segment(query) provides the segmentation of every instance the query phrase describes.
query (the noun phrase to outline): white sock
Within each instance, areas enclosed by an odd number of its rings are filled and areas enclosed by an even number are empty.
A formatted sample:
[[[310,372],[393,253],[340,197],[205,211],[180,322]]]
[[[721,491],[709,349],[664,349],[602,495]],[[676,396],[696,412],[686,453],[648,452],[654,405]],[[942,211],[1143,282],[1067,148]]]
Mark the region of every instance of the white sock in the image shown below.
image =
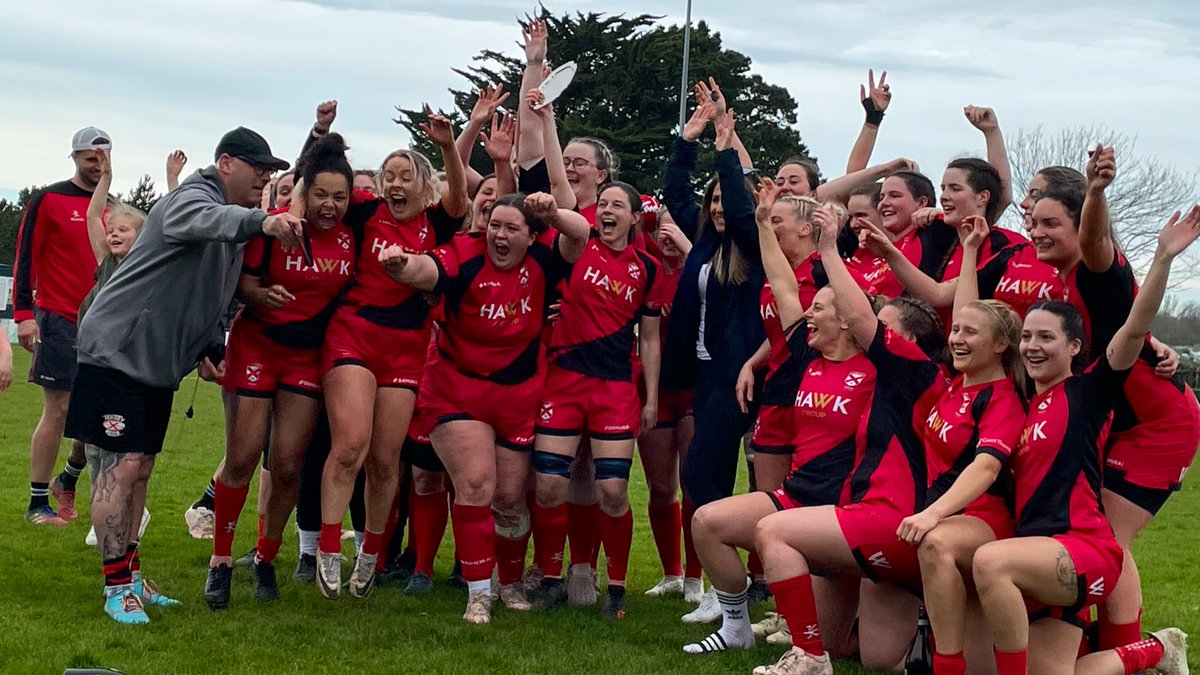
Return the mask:
[[[746,591],[734,594],[728,594],[718,590],[715,592],[722,611],[722,625],[720,629],[699,642],[683,646],[685,653],[698,654],[737,648],[747,649],[754,646],[754,638],[748,615],[748,604]]]
[[[315,557],[318,549],[319,531],[299,530],[299,553],[310,555]]]
[[[479,593],[490,593],[491,589],[491,578],[477,581],[468,581],[468,595]]]

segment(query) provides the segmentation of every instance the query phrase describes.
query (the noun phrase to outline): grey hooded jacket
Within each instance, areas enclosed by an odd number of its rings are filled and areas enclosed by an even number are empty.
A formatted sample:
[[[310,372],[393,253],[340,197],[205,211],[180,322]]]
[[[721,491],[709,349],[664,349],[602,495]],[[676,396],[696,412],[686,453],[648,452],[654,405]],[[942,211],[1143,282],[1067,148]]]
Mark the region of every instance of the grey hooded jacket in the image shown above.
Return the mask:
[[[224,342],[221,321],[235,292],[242,265],[244,243],[261,232],[266,212],[227,204],[225,190],[214,165],[194,173],[175,190],[163,197],[151,210],[131,250],[108,283],[102,288],[78,329],[78,363],[114,369],[147,386],[175,389],[199,361],[201,353]]]

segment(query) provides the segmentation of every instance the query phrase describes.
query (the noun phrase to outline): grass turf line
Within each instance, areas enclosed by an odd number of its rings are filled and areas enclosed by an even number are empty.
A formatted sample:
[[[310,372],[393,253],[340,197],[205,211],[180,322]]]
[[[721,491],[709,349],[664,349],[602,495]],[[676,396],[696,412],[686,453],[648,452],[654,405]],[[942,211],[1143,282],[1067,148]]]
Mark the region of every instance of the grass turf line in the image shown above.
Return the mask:
[[[216,386],[201,382],[193,420],[183,418],[192,394],[191,378],[178,391],[166,446],[151,482],[148,504],[153,516],[143,543],[144,573],[185,606],[173,609],[150,608],[151,626],[119,627],[101,612],[99,556],[82,542],[88,528],[87,473],[80,479],[79,520],[65,528],[33,527],[22,520],[28,497],[28,442],[42,405],[39,389],[24,382],[30,356],[16,346],[16,384],[0,397],[0,461],[9,468],[0,480],[1,566],[8,571],[9,587],[0,597],[0,616],[8,617],[0,634],[0,673],[60,673],[67,667],[111,667],[127,673],[402,672],[445,673],[748,673],[754,666],[775,661],[783,650],[760,643],[756,650],[707,656],[684,656],[681,645],[704,638],[715,626],[685,626],[678,618],[693,607],[679,599],[647,599],[641,594],[658,580],[661,572],[646,515],[646,489],[641,468],[635,468],[630,488],[635,527],[627,618],[613,625],[599,618],[597,608],[562,609],[543,616],[513,613],[498,606],[491,626],[475,627],[461,620],[466,592],[446,586],[452,548],[449,532],[438,557],[434,593],[422,599],[405,598],[398,586],[380,587],[364,602],[346,596],[333,603],[289,580],[296,550],[295,529],[289,524],[279,558],[280,602],[264,607],[254,603],[251,573],[242,567],[235,570],[231,609],[215,614],[207,609],[201,596],[211,543],[188,538],[181,514],[201,493],[224,451],[223,417]],[[1135,545],[1144,584],[1147,628],[1176,625],[1194,636],[1200,631],[1200,603],[1196,522],[1200,514],[1200,488],[1189,484],[1168,505]],[[239,523],[235,556],[254,545],[256,522],[253,488]],[[838,663],[836,672],[857,675],[869,672],[854,663]],[[751,608],[756,621],[768,607]],[[66,444],[55,468],[65,463]]]

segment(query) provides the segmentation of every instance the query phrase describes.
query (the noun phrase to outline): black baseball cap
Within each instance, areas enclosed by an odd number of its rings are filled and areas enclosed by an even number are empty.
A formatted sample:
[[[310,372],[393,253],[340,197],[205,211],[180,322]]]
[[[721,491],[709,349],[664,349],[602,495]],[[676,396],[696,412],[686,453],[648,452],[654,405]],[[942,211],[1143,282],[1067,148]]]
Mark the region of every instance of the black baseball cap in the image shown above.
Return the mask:
[[[290,166],[289,162],[272,155],[269,145],[263,137],[254,131],[244,127],[239,127],[223,135],[215,150],[214,160],[218,159],[224,153],[252,164],[264,166],[279,170],[287,170]]]

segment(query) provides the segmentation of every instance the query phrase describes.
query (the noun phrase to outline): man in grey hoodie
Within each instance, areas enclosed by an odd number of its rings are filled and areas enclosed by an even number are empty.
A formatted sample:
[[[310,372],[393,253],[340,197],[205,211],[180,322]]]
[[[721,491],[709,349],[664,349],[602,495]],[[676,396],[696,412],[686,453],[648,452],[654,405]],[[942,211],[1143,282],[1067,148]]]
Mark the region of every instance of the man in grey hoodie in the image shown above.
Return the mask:
[[[165,438],[173,396],[185,374],[198,367],[203,378],[216,381],[224,373],[222,317],[235,291],[242,265],[243,244],[257,234],[278,237],[285,246],[300,245],[302,222],[289,214],[270,216],[256,207],[273,170],[288,169],[288,163],[273,156],[266,141],[256,133],[241,126],[225,135],[216,148],[215,164],[197,172],[152,208],[137,240],[120,267],[98,295],[79,328],[78,349],[79,370],[68,410],[67,435],[97,447],[102,461],[92,491],[91,513],[103,562],[106,612],[120,624],[148,623],[144,605],[178,605],[140,577],[137,535],[148,481]]]

